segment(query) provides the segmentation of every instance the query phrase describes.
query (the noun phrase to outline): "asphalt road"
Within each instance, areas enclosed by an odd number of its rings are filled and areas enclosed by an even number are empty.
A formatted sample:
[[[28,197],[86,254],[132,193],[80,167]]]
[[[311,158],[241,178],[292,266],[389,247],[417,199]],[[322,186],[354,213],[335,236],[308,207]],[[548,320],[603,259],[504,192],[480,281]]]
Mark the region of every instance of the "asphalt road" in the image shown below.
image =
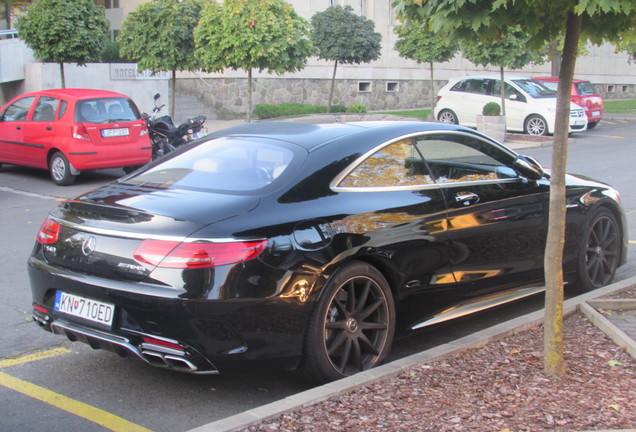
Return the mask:
[[[26,262],[40,224],[50,209],[60,201],[123,175],[121,169],[82,174],[73,186],[61,188],[51,184],[47,172],[5,165],[0,171],[0,234],[2,249],[0,264],[0,420],[0,431],[42,430],[53,431],[147,430],[162,431],[183,431],[306,390],[309,386],[291,373],[279,372],[215,376],[193,376],[152,368],[132,358],[121,358],[105,351],[94,351],[82,344],[69,342],[39,329],[30,319],[31,300],[26,269]],[[610,183],[620,191],[629,219],[630,246],[628,264],[619,269],[616,279],[621,280],[636,274],[636,190],[634,186],[633,164],[636,154],[636,120],[630,121],[606,121],[593,130],[575,136],[570,145],[568,170]],[[420,351],[542,307],[542,295],[517,303],[424,330],[408,338],[396,342],[391,359]],[[516,150],[536,157],[547,168],[550,164],[551,146]]]

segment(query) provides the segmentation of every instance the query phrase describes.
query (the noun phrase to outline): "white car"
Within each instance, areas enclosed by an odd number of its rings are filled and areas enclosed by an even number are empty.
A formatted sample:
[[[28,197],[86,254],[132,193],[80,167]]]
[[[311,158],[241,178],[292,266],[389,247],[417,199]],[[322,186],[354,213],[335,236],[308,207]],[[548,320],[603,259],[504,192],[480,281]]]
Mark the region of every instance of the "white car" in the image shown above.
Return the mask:
[[[506,109],[506,130],[524,132],[531,135],[545,135],[554,133],[556,109],[556,93],[539,82],[528,78],[515,78],[505,79]],[[438,93],[434,116],[439,121],[473,127],[477,126],[477,115],[481,115],[484,105],[491,101],[501,103],[500,91],[501,87],[501,80],[496,77],[488,76],[466,76],[459,78],[451,79]],[[571,102],[569,132],[583,131],[587,129],[588,121],[584,109]]]

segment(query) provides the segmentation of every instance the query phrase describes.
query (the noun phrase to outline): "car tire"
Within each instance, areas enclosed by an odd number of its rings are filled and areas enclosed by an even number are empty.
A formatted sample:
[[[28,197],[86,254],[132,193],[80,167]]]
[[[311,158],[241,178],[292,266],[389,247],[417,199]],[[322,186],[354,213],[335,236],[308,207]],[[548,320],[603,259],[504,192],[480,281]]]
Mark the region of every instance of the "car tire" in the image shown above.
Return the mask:
[[[314,383],[323,383],[336,380],[376,366],[383,362],[391,348],[395,329],[395,309],[393,295],[385,278],[376,268],[366,263],[354,261],[340,268],[328,281],[315,306],[308,324],[300,372]]]
[[[71,168],[70,164],[64,154],[58,151],[53,154],[49,161],[49,168],[51,179],[58,185],[62,186],[71,185],[75,180],[76,176],[71,173]]]
[[[129,174],[135,171],[143,166],[144,165],[134,165],[132,166],[127,166],[122,168],[125,173],[125,174]]]
[[[584,231],[578,258],[576,288],[582,291],[589,291],[609,284],[614,276],[620,259],[622,235],[620,227],[614,214],[606,208],[599,208],[592,215]]]
[[[452,110],[446,109],[442,109],[439,114],[437,118],[439,122],[453,124],[459,124],[457,116]]]
[[[530,115],[526,120],[524,124],[524,130],[526,134],[534,136],[544,136],[548,134],[548,128],[546,120],[542,116],[538,115]]]
[[[596,127],[598,123],[598,121],[594,121],[596,122],[589,122],[587,126],[587,129],[590,130]]]

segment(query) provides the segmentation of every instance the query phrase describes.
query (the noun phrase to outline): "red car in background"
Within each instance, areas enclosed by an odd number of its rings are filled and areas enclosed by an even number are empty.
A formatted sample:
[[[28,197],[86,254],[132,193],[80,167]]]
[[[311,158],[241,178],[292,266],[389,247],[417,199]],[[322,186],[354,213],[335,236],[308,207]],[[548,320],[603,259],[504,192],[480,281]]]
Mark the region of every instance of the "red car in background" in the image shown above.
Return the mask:
[[[87,89],[54,89],[28,93],[18,96],[5,105],[0,112],[0,166],[4,163],[49,169],[52,180],[59,185],[71,185],[79,173],[84,170],[115,168],[121,167],[127,170],[143,165],[151,160],[151,144],[146,125],[133,101],[125,95],[110,91]]]
[[[594,128],[602,118],[604,109],[603,102],[601,95],[597,93],[592,85],[589,81],[574,79],[572,83],[571,101],[582,107],[585,111],[588,118],[588,123],[587,128],[590,129]],[[557,92],[559,77],[542,77],[532,79],[542,82],[545,86]]]

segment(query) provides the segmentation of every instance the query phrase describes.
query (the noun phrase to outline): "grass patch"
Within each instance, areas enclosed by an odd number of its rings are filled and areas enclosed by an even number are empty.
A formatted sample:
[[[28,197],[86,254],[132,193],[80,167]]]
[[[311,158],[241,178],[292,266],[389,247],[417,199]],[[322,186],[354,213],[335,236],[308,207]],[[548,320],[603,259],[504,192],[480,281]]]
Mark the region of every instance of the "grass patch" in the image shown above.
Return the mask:
[[[604,109],[605,113],[624,114],[636,114],[636,100],[604,100]]]
[[[431,109],[419,109],[417,110],[412,110],[390,111],[384,111],[380,114],[387,114],[399,116],[409,117],[413,117],[424,120],[428,119],[431,114]]]

